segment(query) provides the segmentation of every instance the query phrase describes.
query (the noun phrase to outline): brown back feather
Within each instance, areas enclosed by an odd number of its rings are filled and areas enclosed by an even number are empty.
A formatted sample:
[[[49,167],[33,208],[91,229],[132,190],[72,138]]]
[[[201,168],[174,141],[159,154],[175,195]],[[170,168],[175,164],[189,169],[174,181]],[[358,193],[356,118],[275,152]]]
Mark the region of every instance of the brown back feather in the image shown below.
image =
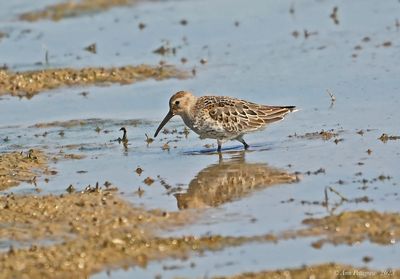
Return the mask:
[[[219,96],[204,96],[206,97],[201,97],[202,109],[207,110],[211,119],[222,125],[224,129],[230,132],[237,131],[242,131],[244,132],[258,129],[267,124],[278,121],[283,119],[286,114],[294,110],[296,106],[268,106],[260,105],[242,100]]]

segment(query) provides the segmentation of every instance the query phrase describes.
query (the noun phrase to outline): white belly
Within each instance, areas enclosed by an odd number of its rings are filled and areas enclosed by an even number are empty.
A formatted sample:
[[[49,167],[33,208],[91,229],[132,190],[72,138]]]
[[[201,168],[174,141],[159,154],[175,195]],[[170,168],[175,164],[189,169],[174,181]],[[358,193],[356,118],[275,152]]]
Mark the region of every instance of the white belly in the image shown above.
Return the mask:
[[[186,125],[203,139],[207,138],[223,140],[228,140],[236,138],[239,134],[227,132],[224,128],[223,125],[217,122],[213,121],[208,121],[200,118],[193,121],[190,118],[182,117],[183,120]]]

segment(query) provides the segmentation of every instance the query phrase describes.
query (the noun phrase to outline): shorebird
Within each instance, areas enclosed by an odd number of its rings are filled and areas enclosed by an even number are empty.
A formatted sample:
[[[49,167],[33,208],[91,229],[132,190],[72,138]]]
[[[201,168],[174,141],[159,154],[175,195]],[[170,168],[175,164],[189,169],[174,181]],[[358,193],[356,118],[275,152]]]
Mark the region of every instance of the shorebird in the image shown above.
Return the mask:
[[[220,96],[209,96],[195,97],[192,93],[185,91],[179,91],[172,96],[169,101],[169,111],[158,127],[154,135],[156,137],[165,124],[175,115],[179,115],[187,126],[192,130],[199,135],[201,139],[207,138],[216,139],[218,146],[217,150],[219,153],[223,142],[230,140],[236,140],[242,143],[246,150],[249,146],[243,138],[244,134],[256,131],[266,127],[269,124],[283,119],[286,114],[294,110],[296,106],[274,106],[262,105],[235,98]]]

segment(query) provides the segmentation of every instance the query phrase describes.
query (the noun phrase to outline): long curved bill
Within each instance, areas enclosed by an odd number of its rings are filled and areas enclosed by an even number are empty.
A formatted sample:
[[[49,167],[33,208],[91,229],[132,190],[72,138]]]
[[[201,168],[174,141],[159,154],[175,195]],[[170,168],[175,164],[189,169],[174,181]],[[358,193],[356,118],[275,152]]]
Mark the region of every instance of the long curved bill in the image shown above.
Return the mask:
[[[154,137],[158,137],[157,136],[160,131],[165,125],[174,115],[170,110],[168,113],[162,121],[158,127],[154,135]]]

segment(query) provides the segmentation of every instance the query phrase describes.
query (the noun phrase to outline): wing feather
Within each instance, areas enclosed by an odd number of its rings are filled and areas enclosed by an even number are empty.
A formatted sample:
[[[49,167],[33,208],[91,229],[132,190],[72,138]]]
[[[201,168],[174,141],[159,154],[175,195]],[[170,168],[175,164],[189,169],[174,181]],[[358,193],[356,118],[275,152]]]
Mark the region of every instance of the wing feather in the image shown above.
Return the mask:
[[[294,106],[266,106],[228,97],[218,96],[206,96],[200,97],[203,110],[208,112],[211,121],[215,121],[218,127],[222,126],[225,131],[233,133],[234,132],[238,132],[243,133],[259,129],[266,125],[283,119],[285,115],[294,109]]]

